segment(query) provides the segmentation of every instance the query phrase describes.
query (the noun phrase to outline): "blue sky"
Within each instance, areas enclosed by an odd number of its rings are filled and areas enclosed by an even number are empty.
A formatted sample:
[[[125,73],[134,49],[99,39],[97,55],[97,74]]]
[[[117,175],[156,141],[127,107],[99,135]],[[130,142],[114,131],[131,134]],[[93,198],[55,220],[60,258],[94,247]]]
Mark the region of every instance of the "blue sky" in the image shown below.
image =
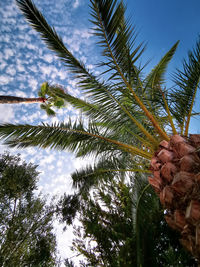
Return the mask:
[[[14,0],[0,0],[0,94],[5,95],[11,95],[31,97],[37,96],[37,90],[44,81],[48,81],[55,84],[61,84],[71,93],[77,97],[80,93],[75,81],[72,79],[62,63],[57,60],[53,53],[48,50],[40,39],[37,33],[28,25],[18,9]],[[146,52],[144,53],[143,62],[152,59],[146,71],[150,70],[176,41],[180,39],[180,43],[176,55],[170,64],[168,78],[175,67],[180,67],[183,57],[186,57],[187,51],[194,46],[200,31],[200,18],[199,14],[200,6],[200,1],[196,0],[190,1],[182,0],[128,0],[127,3],[128,8],[127,13],[132,16],[132,20],[139,32],[138,41],[144,41],[148,43]],[[94,64],[98,61],[99,56],[98,54],[99,50],[95,45],[95,41],[91,34],[91,25],[88,21],[89,15],[88,0],[59,0],[55,1],[49,0],[35,0],[34,2],[44,15],[49,23],[53,26],[62,37],[64,42],[68,48],[92,70],[96,71]],[[12,153],[20,152],[23,158],[38,164],[41,172],[39,190],[45,193],[61,195],[64,191],[68,193],[72,191],[71,186],[70,173],[76,168],[78,168],[85,164],[86,160],[75,159],[74,156],[67,152],[60,152],[30,148],[25,150],[11,150]],[[0,123],[5,122],[26,123],[37,124],[40,122],[55,122],[61,120],[67,120],[68,116],[75,120],[78,113],[68,106],[65,110],[59,110],[57,118],[49,119],[36,103],[29,105],[0,105]],[[69,232],[64,238],[58,226],[59,246],[62,256],[67,251],[72,236]],[[192,125],[192,131],[200,133],[200,125],[199,120],[195,120]],[[197,110],[199,110],[199,99],[196,105]],[[1,147],[1,152],[6,148]]]
[[[185,0],[170,0],[166,1],[162,0],[135,0],[133,1],[128,1],[128,10],[132,16],[137,26],[140,31],[140,37],[144,40],[148,42],[148,53],[152,56],[159,57],[168,49],[178,40],[180,40],[180,44],[176,54],[174,62],[180,63],[176,59],[182,60],[182,57],[187,53],[188,49],[191,49],[195,42],[199,33],[200,27],[200,19],[199,15],[200,3],[198,0],[189,1]]]

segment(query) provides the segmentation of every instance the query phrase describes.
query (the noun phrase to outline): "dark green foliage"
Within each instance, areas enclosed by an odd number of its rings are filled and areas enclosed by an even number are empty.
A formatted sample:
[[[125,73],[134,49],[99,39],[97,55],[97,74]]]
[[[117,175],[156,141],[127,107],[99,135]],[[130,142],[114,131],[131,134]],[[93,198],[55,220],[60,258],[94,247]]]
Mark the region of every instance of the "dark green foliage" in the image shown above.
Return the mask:
[[[60,199],[57,206],[57,215],[58,215],[61,222],[64,222],[69,225],[72,224],[73,221],[75,217],[80,205],[80,201],[79,196],[75,194],[73,195],[68,195],[64,194]]]
[[[174,266],[195,266],[195,261],[186,254],[179,244],[178,235],[168,227],[164,219],[163,212],[161,208],[157,197],[151,187],[147,185],[146,179],[142,179],[141,175],[137,175],[134,190],[131,184],[127,184],[117,179],[111,181],[106,183],[100,187],[94,189],[92,195],[85,195],[82,200],[78,211],[81,226],[74,227],[76,238],[73,242],[72,250],[85,257],[86,263],[80,263],[80,266],[110,266],[114,267],[129,266],[157,267],[170,265],[174,259]]]
[[[38,174],[39,174],[36,170],[36,166],[30,163],[28,164],[25,162],[20,163],[20,157],[18,156],[10,156],[10,155],[6,153],[2,155],[1,154],[0,163],[0,189],[1,187],[0,193],[0,197],[2,198],[6,195],[9,199],[18,198],[22,195],[26,198],[30,197],[33,195],[33,191],[38,187],[36,186],[38,179]]]
[[[137,251],[137,266],[159,266],[171,266],[172,262],[172,257],[174,261],[172,266],[196,266],[196,262],[181,246],[179,242],[179,234],[171,229],[167,224],[164,218],[164,211],[161,206],[158,198],[153,189],[147,182],[144,176],[136,174],[136,178],[134,182],[135,186],[132,192],[132,201],[134,207],[133,212],[133,222],[135,233],[135,239]]]
[[[18,267],[25,266],[55,266],[56,262],[56,241],[55,236],[52,232],[53,226],[52,226],[54,210],[55,209],[54,205],[48,206],[46,204],[46,200],[34,195],[34,191],[37,187],[38,173],[35,165],[21,162],[20,156],[12,156],[7,153],[0,156],[0,266],[10,267],[14,266]]]
[[[74,263],[68,259],[67,260],[66,258],[64,263],[66,267],[75,267]]]

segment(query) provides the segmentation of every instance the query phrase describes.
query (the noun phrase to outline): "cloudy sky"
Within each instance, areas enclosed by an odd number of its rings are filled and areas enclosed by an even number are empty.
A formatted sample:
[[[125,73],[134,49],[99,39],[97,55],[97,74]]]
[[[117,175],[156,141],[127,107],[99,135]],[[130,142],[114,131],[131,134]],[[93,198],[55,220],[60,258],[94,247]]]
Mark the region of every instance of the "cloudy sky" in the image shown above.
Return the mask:
[[[26,22],[16,5],[14,0],[0,0],[0,95],[12,95],[28,97],[36,97],[38,89],[43,82],[47,81],[53,84],[60,84],[70,92],[77,97],[80,93],[76,85],[76,81],[72,80],[67,71],[54,55],[53,53],[48,50],[40,39],[38,35]],[[199,0],[187,1],[189,0],[170,0],[166,1],[154,0],[127,0],[128,14],[132,16],[132,20],[137,26],[139,33],[139,41],[144,41],[148,43],[147,49],[144,55],[143,63],[151,58],[151,62],[145,71],[148,71],[177,40],[181,40],[177,53],[169,67],[169,77],[172,70],[180,66],[182,60],[186,55],[187,51],[193,47],[200,32],[200,15],[199,17],[200,4]],[[68,48],[90,68],[96,71],[95,64],[98,60],[99,54],[90,30],[92,25],[88,22],[89,14],[89,0],[59,0],[55,1],[51,0],[35,0],[34,3],[43,13],[50,25],[54,26]],[[81,167],[85,162],[74,158],[74,156],[67,152],[61,152],[29,148],[25,150],[11,150],[12,153],[20,152],[23,158],[36,164],[39,164],[40,177],[39,190],[45,194],[56,195],[60,195],[64,192],[70,193],[72,190],[71,186],[70,173],[76,169]],[[59,110],[57,117],[50,120],[40,108],[38,104],[33,104],[29,105],[0,105],[0,123],[4,122],[37,124],[41,122],[53,122],[63,120],[67,120],[69,116],[73,119],[79,114],[70,107]],[[60,229],[58,227],[59,245],[60,253],[64,257],[67,250],[68,256],[72,256],[67,248],[70,244],[71,236],[70,232],[61,237]],[[193,120],[191,131],[200,133],[199,120]],[[196,110],[200,110],[199,100],[196,104]],[[1,152],[6,148],[1,147]]]

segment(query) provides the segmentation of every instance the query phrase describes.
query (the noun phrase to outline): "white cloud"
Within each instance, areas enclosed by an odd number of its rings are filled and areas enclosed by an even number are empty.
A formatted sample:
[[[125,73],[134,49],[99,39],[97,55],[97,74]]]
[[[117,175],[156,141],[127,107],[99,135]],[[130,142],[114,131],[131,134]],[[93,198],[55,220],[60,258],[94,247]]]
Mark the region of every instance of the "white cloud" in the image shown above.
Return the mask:
[[[24,65],[23,67],[23,63],[21,59],[17,59],[16,62],[16,67],[19,72],[24,72],[25,70]]]
[[[58,75],[62,81],[63,80],[64,80],[68,77],[67,68],[66,71],[60,71],[59,70]]]
[[[2,70],[7,66],[6,62],[1,59],[0,68]]]
[[[37,119],[41,117],[41,112],[39,111],[37,112],[36,112],[28,116],[29,123],[32,123]],[[27,121],[27,116],[25,116],[25,117]],[[34,104],[37,105],[37,104],[38,103]]]
[[[12,76],[14,76],[16,74],[16,70],[13,66],[9,66],[6,70],[6,73]]]
[[[79,0],[74,0],[73,7],[73,8],[77,8],[80,4]]]
[[[29,80],[28,78],[28,83],[30,87],[30,88],[32,91],[36,91],[38,88],[38,81],[36,79],[30,78]]]
[[[42,121],[49,119],[47,118],[49,118],[45,112],[44,114],[39,117],[43,120]]]
[[[8,104],[0,104],[0,123],[8,122],[13,121],[13,120],[15,116],[14,112],[14,108],[13,104],[12,106]]]
[[[13,81],[14,78],[10,76],[6,75],[0,75],[0,85],[5,85]]]
[[[88,38],[92,37],[91,31],[89,29],[85,28],[83,29],[75,29],[74,34],[78,36],[83,38],[83,40],[81,41],[85,42],[86,40],[84,39],[90,39]]]
[[[27,29],[29,29],[29,26],[26,24],[19,24],[21,25],[16,25],[19,31],[22,32],[23,32]]]
[[[44,166],[45,165],[53,162],[54,160],[55,162],[55,158],[54,155],[47,155],[49,156],[45,156],[40,162],[40,166]]]
[[[39,48],[37,46],[29,43],[27,43],[26,46],[28,49],[33,50],[37,50]]]
[[[44,57],[43,58],[46,62],[51,63],[52,63],[52,62],[54,58],[51,54],[46,54],[42,56]]]
[[[14,55],[14,53],[12,49],[8,48],[4,49],[4,58],[7,60]]]
[[[63,161],[58,161],[56,165],[58,166],[56,167],[61,167],[63,163],[61,162]]]
[[[39,70],[38,69],[36,65],[30,65],[29,67],[29,71],[30,70],[35,73]]]
[[[80,27],[82,28],[75,28],[71,34],[70,38],[64,36],[63,40],[67,45],[69,49],[72,53],[79,53],[82,57],[83,53],[83,49],[81,46],[83,45],[88,47],[92,44],[91,43],[89,40],[90,37],[92,36],[90,30],[89,30],[86,28]]]
[[[27,97],[27,93],[24,92],[20,90],[15,90],[15,95],[19,97]]]
[[[50,76],[51,73],[57,70],[56,69],[54,66],[49,66],[42,64],[39,65],[40,71],[44,76]]]

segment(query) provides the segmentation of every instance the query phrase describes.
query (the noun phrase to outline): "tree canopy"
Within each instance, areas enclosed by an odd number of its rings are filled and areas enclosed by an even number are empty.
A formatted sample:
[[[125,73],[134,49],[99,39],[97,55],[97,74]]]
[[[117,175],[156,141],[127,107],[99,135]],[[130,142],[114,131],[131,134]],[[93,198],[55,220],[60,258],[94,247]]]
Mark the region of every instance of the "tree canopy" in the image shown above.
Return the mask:
[[[37,166],[32,164],[21,161],[20,156],[13,156],[7,153],[0,155],[0,265],[5,267],[10,266],[55,266],[57,262],[56,249],[56,238],[53,232],[53,216],[55,207],[52,204],[48,206],[45,199],[40,196],[35,196],[34,191],[37,187],[38,175]]]
[[[153,189],[149,186],[145,177],[141,177],[141,174],[137,174],[134,188],[131,182],[124,182],[118,178],[107,182],[100,186],[94,188],[92,193],[85,195],[80,203],[77,214],[78,224],[74,226],[75,239],[73,241],[72,249],[75,254],[84,256],[85,261],[80,260],[79,266],[110,266],[114,267],[129,266],[167,266],[195,266],[195,261],[184,251],[179,242],[178,234],[169,228],[166,223],[164,217],[164,213],[161,207],[158,199]],[[68,198],[68,207],[70,203],[70,198]],[[75,203],[72,200],[71,205]]]

